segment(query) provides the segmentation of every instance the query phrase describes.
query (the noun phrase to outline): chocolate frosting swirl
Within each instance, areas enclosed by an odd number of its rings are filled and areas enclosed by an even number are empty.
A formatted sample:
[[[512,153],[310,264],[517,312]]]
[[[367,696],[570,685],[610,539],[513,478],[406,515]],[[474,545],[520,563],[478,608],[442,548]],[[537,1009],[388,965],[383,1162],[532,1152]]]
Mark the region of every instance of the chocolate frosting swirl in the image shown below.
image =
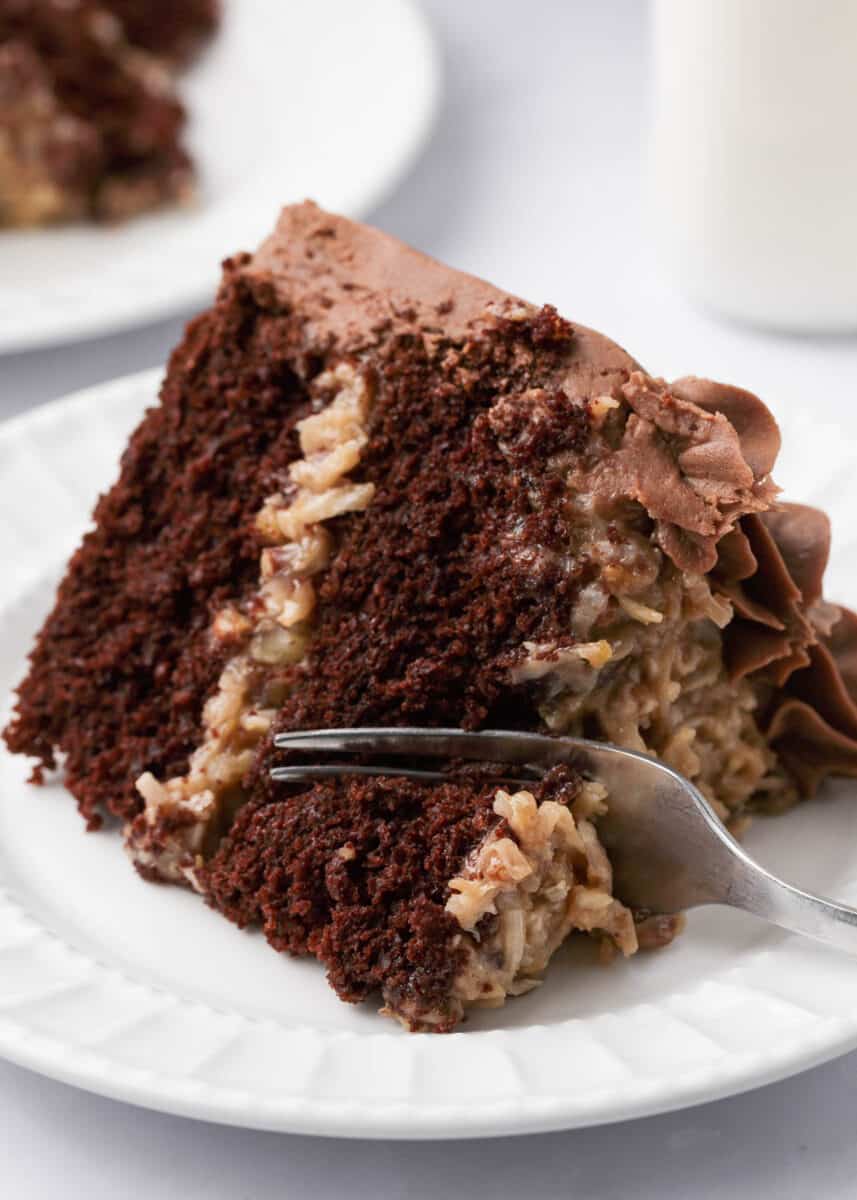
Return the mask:
[[[744,503],[744,512],[718,537],[714,532],[715,560],[708,569],[713,588],[732,602],[735,616],[723,632],[726,663],[733,679],[749,678],[758,692],[762,727],[779,758],[805,795],[812,795],[827,774],[857,775],[857,614],[824,601],[821,588],[830,550],[830,525],[825,513],[807,506],[776,501],[770,476],[781,442],[775,421],[763,403],[746,391],[691,377],[677,381],[669,390],[675,398],[725,419],[736,435],[744,463],[752,472],[754,486],[736,489],[744,478],[734,464],[734,446],[724,438],[726,487],[717,497],[726,524],[736,504]],[[703,561],[708,562],[712,542],[706,540]],[[686,566],[685,556],[671,555],[680,566]]]
[[[596,493],[606,497],[622,495],[641,503],[655,523],[655,540],[681,570],[705,573],[716,567],[719,541],[729,534],[742,514],[765,511],[777,492],[768,475],[779,444],[775,423],[759,400],[736,389],[724,389],[723,409],[716,404],[711,384],[688,379],[671,386],[633,370],[621,390],[630,410],[620,446],[600,467],[593,486]]]

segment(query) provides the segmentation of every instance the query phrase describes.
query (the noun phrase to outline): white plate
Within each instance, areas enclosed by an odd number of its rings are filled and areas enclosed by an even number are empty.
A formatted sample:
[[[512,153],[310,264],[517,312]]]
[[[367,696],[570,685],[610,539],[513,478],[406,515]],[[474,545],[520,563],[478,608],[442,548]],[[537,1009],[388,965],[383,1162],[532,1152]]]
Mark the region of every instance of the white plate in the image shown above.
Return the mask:
[[[70,796],[60,787],[28,788],[25,762],[0,754],[0,1053],[26,1066],[97,1092],[170,1112],[262,1128],[345,1136],[456,1137],[564,1128],[651,1113],[722,1096],[779,1078],[857,1046],[857,962],[770,929],[741,914],[711,909],[691,914],[687,933],[668,950],[605,969],[591,962],[586,945],[564,952],[542,988],[448,1036],[406,1034],[365,1006],[345,1006],[331,993],[317,964],[276,955],[257,933],[241,933],[189,892],[143,884],[125,860],[117,833],[85,834]],[[111,483],[124,439],[156,392],[159,372],[147,372],[65,399],[0,427],[0,696],[18,680],[32,635],[49,606],[63,562],[84,528],[96,490]],[[762,861],[799,884],[857,901],[857,819],[852,788],[839,783],[820,800],[781,818],[757,822],[747,842]],[[847,496],[857,465],[857,446],[821,427],[801,424],[784,430],[788,448],[779,477],[792,491],[831,508],[841,533],[849,530]],[[857,596],[857,533],[836,544],[831,595]]]
[[[414,0],[226,0],[223,29],[180,84],[190,112],[188,139],[200,172],[200,199],[193,208],[167,210],[110,228],[82,225],[22,232],[0,231],[0,352],[9,352],[100,335],[151,321],[207,301],[218,280],[220,260],[238,250],[252,250],[272,228],[281,205],[310,197],[329,208],[353,217],[364,215],[384,197],[415,157],[427,137],[439,92],[439,73],[434,45],[421,11]]]

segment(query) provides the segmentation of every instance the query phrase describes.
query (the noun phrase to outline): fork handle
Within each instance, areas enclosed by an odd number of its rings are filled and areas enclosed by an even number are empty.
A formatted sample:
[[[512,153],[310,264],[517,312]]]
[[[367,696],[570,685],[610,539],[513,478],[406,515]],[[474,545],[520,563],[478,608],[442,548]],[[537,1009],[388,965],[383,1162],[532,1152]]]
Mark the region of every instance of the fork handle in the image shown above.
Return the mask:
[[[733,872],[721,901],[756,915],[786,930],[803,935],[851,954],[857,956],[857,909],[799,889],[781,880],[755,864],[752,871],[739,869]]]

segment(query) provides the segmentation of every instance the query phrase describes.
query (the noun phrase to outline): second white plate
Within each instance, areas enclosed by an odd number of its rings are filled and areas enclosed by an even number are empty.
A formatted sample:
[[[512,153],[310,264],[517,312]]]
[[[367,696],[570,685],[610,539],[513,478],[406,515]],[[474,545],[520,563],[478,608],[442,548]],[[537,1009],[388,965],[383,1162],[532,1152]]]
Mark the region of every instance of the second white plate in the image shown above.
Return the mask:
[[[0,751],[0,1054],[48,1075],[106,1095],[170,1112],[259,1128],[342,1136],[450,1138],[565,1128],[647,1114],[719,1097],[784,1076],[857,1047],[857,961],[768,928],[743,914],[711,909],[691,913],[687,933],[665,951],[604,968],[594,964],[585,944],[558,956],[543,987],[497,1011],[482,1013],[452,1035],[408,1035],[365,1005],[353,1008],[335,999],[318,964],[274,954],[258,933],[240,932],[188,892],[142,883],[127,862],[116,833],[85,834],[71,797],[57,784],[39,790],[26,784],[27,764]],[[148,372],[82,393],[0,426],[0,721],[67,555],[85,527],[95,492],[111,483],[126,435],[155,397],[160,372]],[[841,784],[786,816],[756,823],[748,847],[767,865],[799,885],[857,900],[857,816],[854,785]],[[790,493],[829,507],[837,530],[831,596],[857,596],[857,532],[850,528],[848,495],[857,465],[857,447],[815,423],[784,427],[785,456],[778,477]]]
[[[280,0],[226,0],[223,28],[181,84],[190,114],[189,141],[200,171],[200,195],[197,205],[137,218],[115,227],[72,225],[32,231],[0,231],[0,353],[97,336],[164,317],[208,300],[217,284],[220,260],[238,250],[252,250],[273,226],[281,205],[309,197],[337,212],[359,218],[380,201],[410,164],[428,135],[440,88],[435,46],[415,0],[314,0],[310,3],[284,3]]]

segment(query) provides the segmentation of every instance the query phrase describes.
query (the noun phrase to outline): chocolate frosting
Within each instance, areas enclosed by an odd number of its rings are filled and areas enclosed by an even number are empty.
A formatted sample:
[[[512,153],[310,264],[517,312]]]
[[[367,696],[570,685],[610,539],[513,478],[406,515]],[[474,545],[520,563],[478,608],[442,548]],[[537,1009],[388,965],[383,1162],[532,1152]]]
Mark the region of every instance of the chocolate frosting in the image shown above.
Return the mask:
[[[631,410],[619,448],[595,471],[594,492],[608,500],[620,494],[641,504],[655,522],[655,538],[663,550],[682,570],[704,573],[716,567],[718,542],[733,530],[740,516],[766,509],[777,492],[769,477],[771,454],[768,442],[777,429],[762,403],[749,395],[729,388],[729,406],[736,410],[737,426],[714,404],[713,385],[695,379],[670,386],[635,369],[620,390]],[[682,384],[689,384],[688,392],[705,393],[710,403],[704,406],[684,392]]]
[[[712,586],[732,602],[735,616],[723,633],[726,661],[733,679],[749,677],[757,687],[762,705],[761,719],[771,744],[804,793],[812,794],[826,774],[857,774],[857,615],[823,601],[822,586],[830,549],[830,524],[826,515],[813,507],[774,501],[775,491],[769,479],[780,445],[780,435],[773,418],[762,402],[748,392],[699,379],[682,379],[673,384],[671,392],[707,411],[721,413],[737,434],[744,459],[756,479],[755,497],[763,496],[766,504],[748,512],[716,542],[716,560],[711,571]]]
[[[820,634],[817,641],[808,647],[808,665],[790,675],[784,688],[775,697],[771,707],[767,729],[769,739],[805,793],[812,794],[827,774],[857,775],[857,615],[844,608],[829,634]]]
[[[253,283],[272,286],[280,302],[303,316],[305,341],[320,353],[329,344],[347,353],[374,343],[393,326],[415,330],[443,332],[448,338],[463,338],[492,311],[506,311],[513,305],[534,316],[537,309],[482,280],[451,269],[378,230],[325,212],[309,201],[284,208],[275,230],[248,262],[243,273]]]
[[[338,355],[357,354],[395,333],[460,344],[504,318],[515,320],[536,317],[539,308],[478,278],[446,266],[383,232],[324,211],[310,201],[284,207],[274,232],[242,268],[242,274],[263,306],[268,297],[279,306],[302,315],[304,348],[311,354],[323,355],[333,348]],[[571,395],[588,396],[596,390],[609,393],[619,386],[638,365],[621,347],[597,332],[575,324],[564,362],[558,366],[556,384]]]
[[[621,390],[632,411],[621,444],[598,481],[605,494],[624,494],[642,503],[655,523],[655,536],[665,553],[683,570],[708,572],[713,588],[732,603],[735,615],[724,631],[724,654],[732,679],[750,678],[759,695],[763,727],[777,754],[805,794],[812,794],[827,773],[857,775],[857,616],[822,600],[822,584],[830,547],[830,525],[824,513],[807,506],[777,502],[777,489],[770,477],[780,446],[780,434],[772,414],[756,396],[740,389],[697,378],[685,378],[668,385],[636,371]]]
[[[629,411],[617,450],[592,475],[593,494],[612,500],[622,496],[642,504],[654,522],[654,536],[666,555],[682,570],[708,573],[714,590],[730,600],[736,614],[724,632],[726,662],[734,680],[749,678],[758,690],[764,727],[779,756],[808,794],[828,772],[857,774],[857,616],[823,602],[821,588],[831,540],[826,516],[812,508],[779,502],[771,474],[781,443],[774,417],[758,397],[738,388],[690,376],[669,384],[646,375],[626,352],[599,334],[576,325],[554,382],[568,394],[587,399],[604,394],[624,400]],[[240,270],[259,301],[302,314],[304,347],[310,355],[359,353],[395,333],[462,344],[499,320],[534,319],[537,308],[481,280],[446,267],[384,233],[327,213],[309,202],[284,208],[275,232]]]

